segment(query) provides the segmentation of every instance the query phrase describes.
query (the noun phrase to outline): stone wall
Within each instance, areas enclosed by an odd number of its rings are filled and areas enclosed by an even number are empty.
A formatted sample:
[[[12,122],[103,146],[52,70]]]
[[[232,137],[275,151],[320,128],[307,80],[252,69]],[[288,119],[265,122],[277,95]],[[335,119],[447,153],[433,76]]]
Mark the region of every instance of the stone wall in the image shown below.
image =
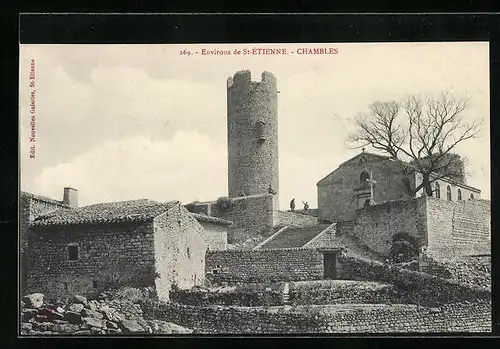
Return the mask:
[[[401,298],[393,285],[374,282],[343,280],[319,280],[315,281],[293,282],[289,283],[289,303],[295,305],[311,305],[334,304],[376,304],[380,303],[385,304],[392,304],[403,303]]]
[[[353,236],[354,236],[355,229],[355,225],[356,225],[355,221],[343,221],[341,222],[337,222],[336,225],[336,230],[338,235]]]
[[[206,260],[206,269],[207,277],[213,283],[263,282],[297,280],[306,280],[321,279],[323,276],[323,255],[315,250],[307,249],[283,249],[281,250],[263,250],[241,251],[216,251],[207,253]]]
[[[29,226],[34,219],[39,216],[61,208],[68,208],[67,206],[55,200],[48,199],[46,200],[42,197],[30,194],[31,193],[21,192],[20,197],[20,222],[19,230],[21,261],[21,283],[26,286],[27,278],[28,257],[24,254],[28,249],[28,242]]]
[[[144,282],[153,283],[152,269],[154,272],[154,247],[153,222],[135,224],[113,224],[66,226],[36,227],[31,228],[33,233],[29,235],[28,286],[26,292],[41,292],[49,299],[75,294],[89,295],[100,290],[104,285],[134,282],[152,276]],[[79,260],[68,260],[68,244],[77,244],[79,253]]]
[[[273,196],[266,193],[266,195],[260,195],[232,198],[231,200],[232,204],[230,208],[223,209],[217,206],[216,202],[212,203],[211,210],[213,216],[234,222],[228,229],[228,243],[232,244],[236,244],[257,236],[269,236],[273,233],[274,219],[273,215],[274,211]]]
[[[169,300],[169,293],[174,284],[179,289],[187,289],[204,283],[205,273],[205,257],[208,241],[205,231],[195,218],[192,217],[184,207],[179,204],[154,219],[154,247],[156,259],[156,270],[159,274],[159,278],[156,279],[156,288],[159,299]]]
[[[226,225],[200,221],[200,225],[202,226],[206,233],[208,248],[211,250],[226,250],[227,246],[228,226]]]
[[[314,216],[304,214],[299,211],[298,212],[282,211],[274,211],[274,217],[275,221],[274,222],[275,227],[294,226],[300,227],[303,226],[308,226],[318,224],[318,219]]]
[[[482,300],[491,302],[491,290],[489,285],[469,285],[420,272],[394,267],[390,265],[375,261],[346,255],[342,255],[338,257],[339,262],[342,266],[339,277],[342,279],[366,281],[367,280],[391,283],[395,285],[400,295],[404,298],[406,303],[411,303],[430,306],[435,306],[443,304],[461,302],[469,300]]]
[[[356,223],[354,231],[355,236],[361,243],[372,251],[379,254],[388,254],[392,244],[392,238],[395,234],[402,233],[406,233],[415,238],[420,245],[425,243],[425,198],[402,200],[389,201],[381,204],[366,207],[356,210]]]
[[[283,294],[284,282],[279,283],[245,284],[237,286],[232,286],[213,288],[208,289],[204,288],[195,288],[188,290],[176,290],[171,292],[171,301],[179,304],[203,306],[214,305],[252,306],[268,306],[283,305],[284,301]]]
[[[273,333],[277,334],[318,333],[382,333],[397,332],[401,333],[422,332],[430,333],[447,332],[491,332],[491,303],[479,301],[463,303],[451,304],[438,308],[430,308],[406,305],[345,305],[255,308],[227,307],[218,306],[202,307],[174,304],[161,304],[144,310],[144,316],[173,322],[193,329],[195,333],[222,334],[252,334]]]
[[[317,236],[305,245],[302,247],[307,248],[337,248],[339,247],[335,240],[335,237],[337,233],[337,224],[333,223],[324,230]]]
[[[428,250],[429,255],[448,256],[491,254],[491,202],[484,200],[450,201],[431,198],[427,198],[426,206],[427,210]]]

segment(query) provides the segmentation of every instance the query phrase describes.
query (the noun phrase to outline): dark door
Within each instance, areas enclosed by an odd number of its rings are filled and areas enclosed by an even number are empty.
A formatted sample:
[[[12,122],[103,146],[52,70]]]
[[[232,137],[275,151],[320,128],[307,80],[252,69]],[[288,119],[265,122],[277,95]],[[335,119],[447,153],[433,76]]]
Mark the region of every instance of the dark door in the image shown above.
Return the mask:
[[[334,253],[325,253],[324,256],[324,275],[325,279],[335,279],[336,277],[336,254]]]

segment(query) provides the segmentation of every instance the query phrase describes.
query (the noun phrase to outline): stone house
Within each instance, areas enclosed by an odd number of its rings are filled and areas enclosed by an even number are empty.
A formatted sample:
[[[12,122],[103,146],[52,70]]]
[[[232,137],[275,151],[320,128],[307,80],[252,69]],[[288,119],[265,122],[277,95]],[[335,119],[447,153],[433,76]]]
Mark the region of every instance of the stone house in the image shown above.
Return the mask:
[[[337,169],[326,176],[317,183],[318,197],[318,217],[320,221],[340,222],[353,220],[356,216],[355,211],[365,205],[409,198],[408,192],[404,179],[413,187],[417,187],[423,181],[420,172],[414,171],[409,174],[404,174],[399,163],[386,156],[363,152],[341,164]],[[438,179],[433,183],[434,197],[451,201],[460,201],[480,198],[480,190],[466,184],[464,178],[445,178]],[[417,193],[417,197],[423,195],[423,189]]]
[[[207,248],[212,251],[221,250],[226,250],[228,243],[228,230],[232,223],[231,221],[225,220],[220,218],[208,216],[203,214],[190,213],[192,217],[196,219],[205,231],[208,239]]]
[[[20,244],[21,266],[20,270],[22,283],[24,286],[26,282],[27,258],[26,253],[28,249],[28,240],[27,236],[29,228],[34,219],[39,216],[56,210],[73,208],[78,206],[78,191],[73,188],[65,187],[63,194],[63,200],[55,200],[47,197],[25,192],[20,192],[20,211],[19,240]]]
[[[128,201],[105,203],[69,209],[63,208],[41,215],[34,219],[29,228],[28,239],[27,292],[36,291],[44,293],[49,298],[63,297],[70,293],[89,294],[99,292],[102,288],[124,284],[142,286],[155,285],[159,298],[169,299],[169,292],[173,285],[179,288],[191,288],[204,282],[205,254],[209,245],[207,233],[197,220],[177,201],[162,203],[144,199]]]

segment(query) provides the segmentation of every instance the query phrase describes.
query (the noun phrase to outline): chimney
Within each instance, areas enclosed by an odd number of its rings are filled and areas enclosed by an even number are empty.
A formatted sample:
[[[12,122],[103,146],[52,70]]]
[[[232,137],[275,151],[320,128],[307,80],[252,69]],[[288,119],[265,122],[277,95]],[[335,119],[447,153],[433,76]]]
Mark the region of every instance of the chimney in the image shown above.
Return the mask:
[[[70,206],[70,207],[74,208],[78,207],[78,190],[70,187],[65,187],[64,189],[63,204]]]

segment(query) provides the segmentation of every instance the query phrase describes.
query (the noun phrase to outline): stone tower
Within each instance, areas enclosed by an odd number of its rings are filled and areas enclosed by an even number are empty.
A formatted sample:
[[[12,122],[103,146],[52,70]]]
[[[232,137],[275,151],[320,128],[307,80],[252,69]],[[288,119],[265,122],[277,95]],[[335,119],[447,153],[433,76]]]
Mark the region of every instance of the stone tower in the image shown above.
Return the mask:
[[[251,80],[251,72],[247,70],[235,73],[233,77],[229,77],[227,83],[227,115],[228,137],[228,181],[229,197],[233,197],[264,194],[269,193],[269,189],[274,192],[274,208],[278,210],[279,180],[278,151],[278,127],[276,78],[270,72],[263,72],[261,80],[256,82]]]

